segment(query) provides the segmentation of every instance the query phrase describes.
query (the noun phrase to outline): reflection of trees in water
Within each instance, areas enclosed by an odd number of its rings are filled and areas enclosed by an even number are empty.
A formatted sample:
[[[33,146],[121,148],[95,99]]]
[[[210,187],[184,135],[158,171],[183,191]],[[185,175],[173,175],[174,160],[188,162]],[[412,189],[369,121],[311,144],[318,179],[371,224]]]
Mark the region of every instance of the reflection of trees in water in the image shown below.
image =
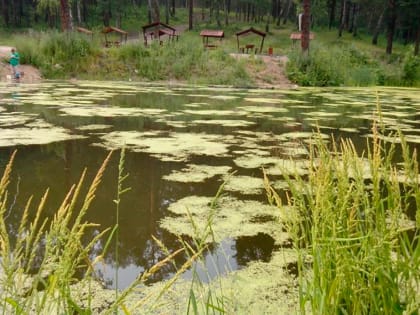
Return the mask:
[[[236,239],[236,248],[237,252],[235,257],[239,265],[246,265],[249,261],[258,260],[268,262],[271,258],[272,253],[274,245],[274,240],[270,235],[259,233],[255,236],[246,236],[240,237]]]

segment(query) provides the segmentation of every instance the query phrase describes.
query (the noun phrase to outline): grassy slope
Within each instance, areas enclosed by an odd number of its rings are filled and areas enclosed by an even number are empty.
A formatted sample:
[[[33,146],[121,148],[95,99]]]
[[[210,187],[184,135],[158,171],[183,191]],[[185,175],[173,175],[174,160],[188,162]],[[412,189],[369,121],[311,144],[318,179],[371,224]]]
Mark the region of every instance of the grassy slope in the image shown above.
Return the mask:
[[[215,21],[210,23],[197,18],[194,30],[182,32],[178,42],[170,45],[165,43],[163,47],[154,47],[145,49],[140,31],[142,25],[147,23],[145,15],[140,14],[135,18],[125,18],[122,28],[130,33],[130,43],[121,48],[104,49],[102,45],[104,37],[100,32],[100,27],[91,27],[95,32],[94,41],[87,37],[76,40],[69,44],[64,42],[57,33],[33,32],[20,35],[12,36],[7,32],[0,33],[0,43],[18,46],[22,56],[22,61],[40,68],[45,78],[73,78],[115,80],[145,80],[149,81],[166,80],[180,80],[194,83],[215,84],[224,84],[240,86],[252,85],[254,75],[251,71],[259,67],[246,67],[245,61],[240,61],[227,57],[228,53],[237,52],[237,43],[236,32],[252,26],[265,32],[266,28],[265,23],[248,23],[235,21],[232,15],[229,25],[220,27],[225,31],[224,41],[218,42],[219,48],[216,52],[204,52],[199,34],[202,29],[208,28],[213,29],[217,28]],[[362,34],[356,38],[345,32],[342,38],[338,38],[337,30],[314,28],[315,38],[311,44],[313,55],[319,53],[315,47],[327,52],[323,59],[318,59],[317,63],[328,64],[328,60],[336,57],[329,51],[331,47],[337,48],[334,53],[340,52],[344,55],[349,48],[353,50],[351,58],[363,59],[362,63],[369,63],[369,67],[354,74],[341,69],[341,76],[355,76],[354,81],[341,83],[336,79],[325,79],[326,85],[335,84],[363,85],[376,80],[375,84],[382,84],[383,79],[366,78],[366,74],[372,70],[379,73],[379,76],[387,78],[390,84],[401,85],[404,54],[409,49],[395,41],[393,56],[385,56],[385,38],[379,37],[379,46],[374,46],[370,43],[371,37]],[[269,47],[273,48],[274,55],[288,55],[292,58],[300,54],[299,41],[294,46],[288,36],[295,30],[295,24],[277,25],[271,24],[264,45],[263,54],[267,53]],[[170,19],[171,25],[186,29],[187,21],[186,10],[178,9],[176,17]],[[259,47],[260,38],[241,38],[240,46],[249,41]],[[358,65],[340,60],[340,67],[351,69]],[[317,80],[305,78],[308,85],[319,85]],[[197,9],[197,16],[201,14],[201,9]],[[295,81],[300,78],[292,77]],[[89,43],[82,43],[83,39]],[[393,75],[395,79],[388,79]]]

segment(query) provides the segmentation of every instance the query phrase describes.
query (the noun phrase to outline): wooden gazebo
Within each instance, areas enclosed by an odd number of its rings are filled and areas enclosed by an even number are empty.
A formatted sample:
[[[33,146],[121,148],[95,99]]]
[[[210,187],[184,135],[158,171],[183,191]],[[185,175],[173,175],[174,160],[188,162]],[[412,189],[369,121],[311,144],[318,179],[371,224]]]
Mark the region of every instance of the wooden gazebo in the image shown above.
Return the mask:
[[[115,46],[120,46],[122,42],[127,42],[128,32],[112,26],[107,26],[109,27],[105,27],[102,31],[105,37],[105,45],[106,47]],[[110,34],[113,34],[111,33],[115,33],[119,34],[120,38],[120,40],[118,41],[114,40],[113,42],[110,38]]]
[[[266,35],[266,33],[258,30],[252,27],[251,27],[247,29],[236,33],[237,39],[238,51],[243,52],[247,51],[247,54],[249,50],[253,51],[255,49],[256,54],[257,52],[261,53],[263,49],[264,42]],[[244,45],[246,46],[241,47],[239,38],[243,36],[247,36],[252,34],[255,34],[261,37],[261,41],[259,49],[255,48],[255,44],[249,42]]]
[[[222,40],[224,37],[224,31],[222,30],[202,30],[200,33],[200,35],[203,39],[203,44],[205,48],[213,48],[217,47],[217,46],[213,44],[209,44],[209,38],[216,38],[220,40]]]
[[[169,41],[173,41],[174,39],[178,40],[179,34],[175,28],[167,24],[160,22],[156,22],[142,26],[143,33],[144,43],[147,47],[148,42],[148,38],[149,36],[150,40],[157,39],[158,39],[160,44],[162,44],[161,37],[164,36],[168,36],[169,40]]]

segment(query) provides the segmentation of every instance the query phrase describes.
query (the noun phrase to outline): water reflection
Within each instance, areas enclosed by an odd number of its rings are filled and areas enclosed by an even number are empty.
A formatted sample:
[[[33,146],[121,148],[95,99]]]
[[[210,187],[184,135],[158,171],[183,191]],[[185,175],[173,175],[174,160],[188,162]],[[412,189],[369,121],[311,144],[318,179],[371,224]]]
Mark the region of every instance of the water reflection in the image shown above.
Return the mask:
[[[164,180],[163,177],[186,168],[190,165],[225,166],[241,175],[261,178],[260,161],[269,161],[267,165],[275,166],[275,158],[304,160],[309,140],[307,134],[318,128],[325,135],[333,135],[335,139],[352,138],[358,151],[363,152],[366,148],[367,139],[376,105],[376,91],[369,89],[312,89],[293,91],[272,91],[194,88],[186,87],[170,88],[131,84],[109,85],[99,82],[82,82],[74,84],[63,82],[51,82],[34,87],[21,85],[19,91],[11,91],[1,101],[4,117],[9,114],[7,124],[1,125],[0,136],[19,128],[35,133],[34,121],[39,126],[46,123],[65,129],[69,136],[80,138],[66,141],[51,140],[49,144],[17,145],[3,143],[0,152],[0,166],[3,170],[12,151],[18,149],[10,195],[18,197],[10,210],[7,223],[15,232],[28,197],[34,195],[37,204],[46,188],[50,188],[49,200],[44,215],[51,219],[71,185],[78,182],[83,170],[87,168],[87,184],[91,181],[110,148],[103,137],[113,132],[133,132],[135,140],[127,146],[125,168],[130,175],[124,184],[132,189],[123,196],[120,215],[119,260],[119,287],[125,287],[139,274],[165,257],[164,253],[152,239],[152,234],[171,250],[181,247],[177,237],[160,226],[160,220],[168,216],[177,217],[168,212],[168,206],[185,197],[192,196],[214,197],[223,180],[222,174],[216,174],[200,182],[181,182]],[[263,231],[258,231],[254,234],[236,238],[226,237],[205,255],[206,270],[198,268],[200,274],[207,277],[228,270],[240,268],[253,260],[269,261],[274,248],[280,246],[274,238]],[[379,93],[385,118],[391,129],[403,128],[412,137],[410,144],[413,148],[418,147],[420,94],[418,90],[400,89],[382,89]],[[115,153],[104,175],[103,182],[87,216],[87,220],[100,224],[100,230],[116,225],[115,207],[113,200],[116,196],[118,153]],[[114,286],[114,248],[112,244],[103,266],[98,270],[110,287]],[[208,141],[209,145],[222,145],[227,151],[219,155],[204,153],[200,146],[200,139]],[[176,266],[168,265],[156,273],[149,281],[153,282],[168,278],[176,271]],[[264,192],[252,196],[236,191],[224,193],[237,198],[265,201]],[[184,147],[182,159],[173,158],[174,150],[165,151],[164,141],[178,141],[171,144],[178,149]],[[239,166],[235,158],[255,157],[256,165],[249,160]],[[198,144],[184,142],[192,138],[175,138],[178,134],[194,136]],[[163,142],[155,148],[148,144],[159,137]],[[176,265],[181,267],[187,256],[177,256]],[[97,243],[93,256],[100,253],[105,244]],[[101,129],[80,128],[93,125],[103,125],[108,127]],[[112,147],[117,148],[128,144],[117,140]],[[99,231],[91,230],[85,239],[89,239]],[[31,117],[31,124],[21,117]],[[282,175],[273,175],[273,179],[280,179]],[[12,96],[18,94],[19,98],[12,101]],[[184,276],[188,278],[192,275],[188,271]]]

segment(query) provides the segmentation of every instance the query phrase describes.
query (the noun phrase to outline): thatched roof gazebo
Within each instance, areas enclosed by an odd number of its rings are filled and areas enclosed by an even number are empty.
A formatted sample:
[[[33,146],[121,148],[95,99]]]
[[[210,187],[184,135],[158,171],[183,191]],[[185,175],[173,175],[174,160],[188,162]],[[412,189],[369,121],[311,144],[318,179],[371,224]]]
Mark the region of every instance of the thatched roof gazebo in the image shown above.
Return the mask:
[[[264,41],[266,36],[266,33],[258,30],[252,27],[251,27],[247,29],[236,33],[237,39],[238,51],[243,52],[245,52],[245,48],[248,54],[248,50],[254,50],[256,44],[252,43],[246,43],[244,47],[241,47],[239,38],[244,36],[248,36],[254,34],[255,34],[261,37],[261,41],[259,49],[255,49],[256,54],[259,50],[259,53],[261,53],[263,48]]]
[[[102,32],[104,34],[105,38],[105,45],[106,47],[115,46],[120,46],[122,42],[127,42],[128,32],[112,26],[108,26],[103,29]],[[113,34],[111,33],[115,33],[119,35],[120,36],[120,40],[119,41],[113,40],[115,41],[110,40],[110,34]]]
[[[151,40],[158,38],[160,44],[162,44],[161,39],[162,36],[168,36],[170,42],[171,41],[175,39],[178,40],[179,34],[175,28],[167,24],[160,22],[155,22],[153,23],[142,26],[143,33],[144,43],[147,47],[148,42],[148,38],[149,36]]]

